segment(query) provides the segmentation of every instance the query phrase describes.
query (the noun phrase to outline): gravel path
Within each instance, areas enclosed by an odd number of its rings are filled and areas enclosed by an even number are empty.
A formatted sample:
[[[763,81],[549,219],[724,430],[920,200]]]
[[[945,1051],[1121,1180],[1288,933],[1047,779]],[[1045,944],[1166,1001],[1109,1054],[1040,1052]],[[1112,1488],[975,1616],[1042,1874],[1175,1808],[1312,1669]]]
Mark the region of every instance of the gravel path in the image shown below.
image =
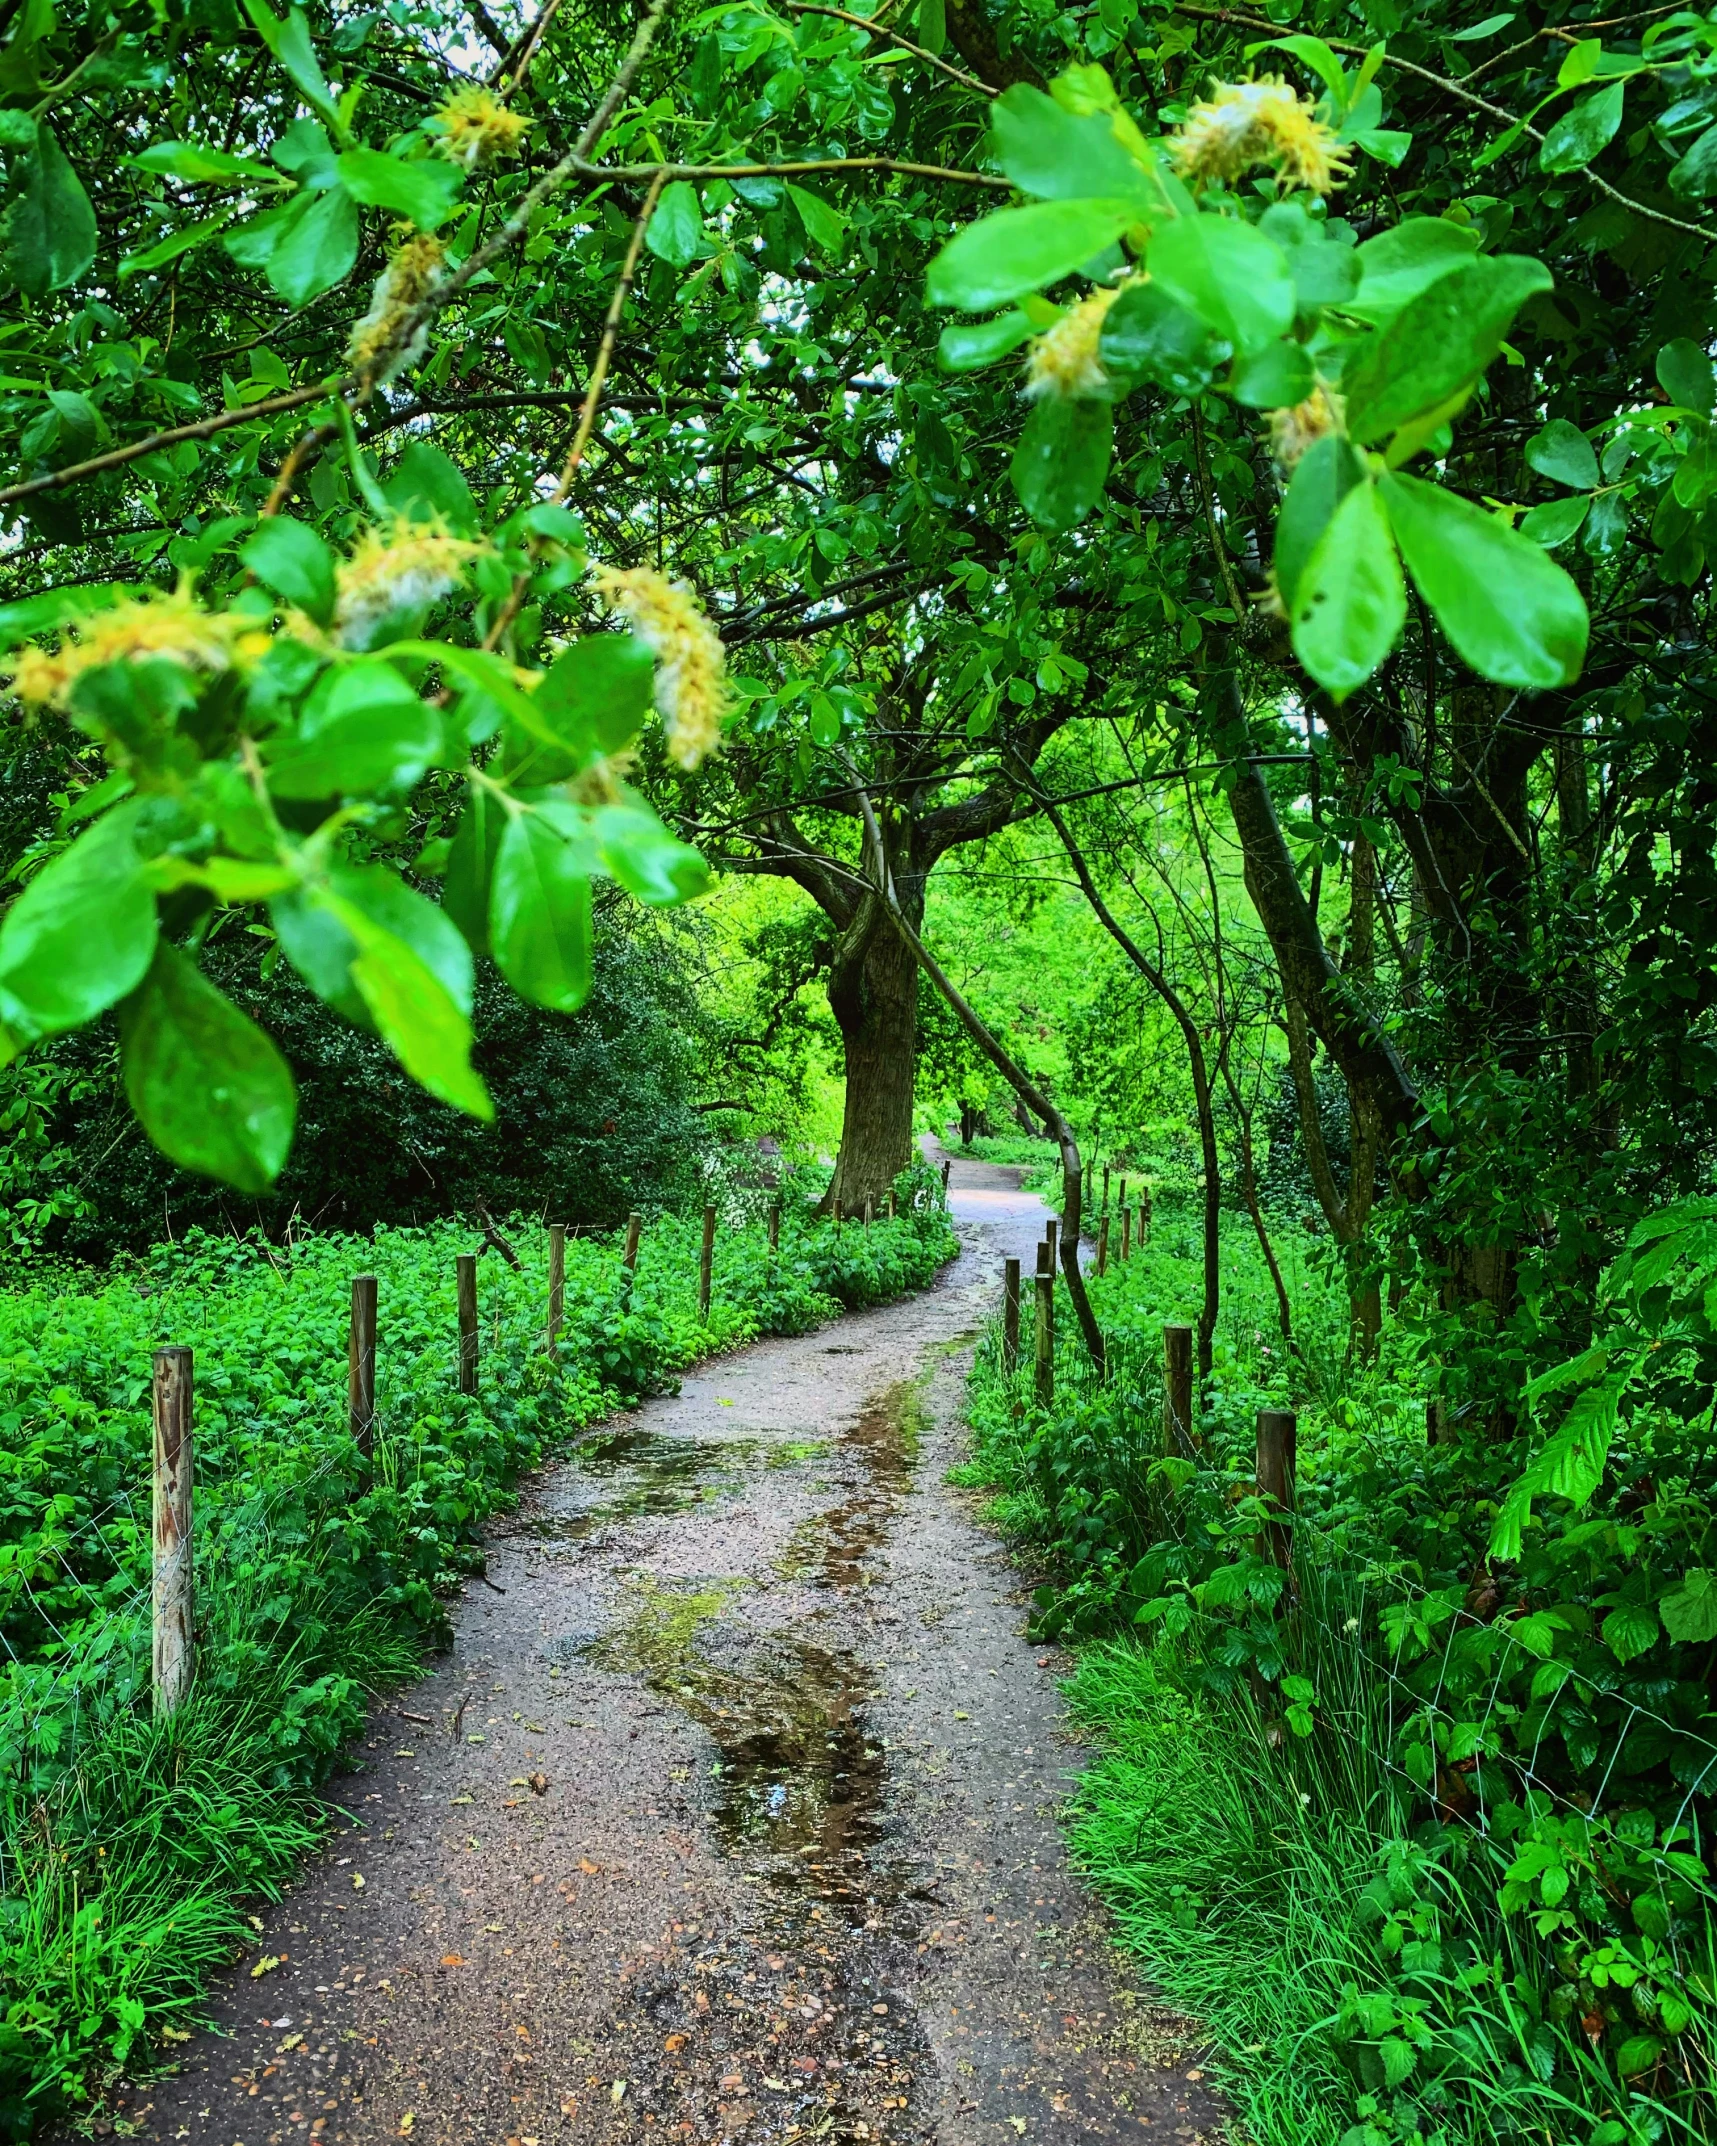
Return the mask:
[[[1222,2115],[1181,2024],[1133,1986],[1066,1862],[1054,1814],[1078,1759],[1059,1722],[1057,1654],[1026,1645],[1027,1586],[944,1472],[962,1455],[960,1405],[968,1348],[1010,1252],[1029,1264],[1044,1211],[1009,1171],[956,1162],[951,1193],[963,1252],[925,1296],[707,1365],[543,1475],[491,1539],[490,1576],[457,1610],[455,1646],[431,1676],[373,1719],[360,1765],[329,1792],[350,1818],[213,1997],[218,2032],[188,2046],[178,2074],[133,2091],[116,2127],[135,2136],[216,2146],[411,2139],[428,2146],[573,2146],[585,2141],[936,2142],[941,2146],[1072,2139],[1216,2140]]]

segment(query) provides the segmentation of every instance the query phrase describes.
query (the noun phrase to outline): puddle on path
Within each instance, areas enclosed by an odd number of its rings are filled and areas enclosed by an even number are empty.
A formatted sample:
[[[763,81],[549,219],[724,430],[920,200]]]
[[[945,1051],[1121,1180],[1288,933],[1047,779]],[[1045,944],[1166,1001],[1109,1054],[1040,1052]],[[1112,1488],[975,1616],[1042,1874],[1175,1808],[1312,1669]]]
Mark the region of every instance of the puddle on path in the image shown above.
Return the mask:
[[[572,1455],[579,1477],[562,1477],[561,1492],[576,1499],[582,1477],[615,1486],[589,1503],[560,1503],[532,1507],[518,1514],[509,1532],[546,1541],[578,1542],[609,1521],[678,1513],[726,1494],[757,1460],[764,1443],[759,1439],[697,1440],[629,1428],[586,1443]],[[765,1466],[789,1465],[769,1454]],[[790,1457],[797,1459],[816,1449],[804,1447]]]

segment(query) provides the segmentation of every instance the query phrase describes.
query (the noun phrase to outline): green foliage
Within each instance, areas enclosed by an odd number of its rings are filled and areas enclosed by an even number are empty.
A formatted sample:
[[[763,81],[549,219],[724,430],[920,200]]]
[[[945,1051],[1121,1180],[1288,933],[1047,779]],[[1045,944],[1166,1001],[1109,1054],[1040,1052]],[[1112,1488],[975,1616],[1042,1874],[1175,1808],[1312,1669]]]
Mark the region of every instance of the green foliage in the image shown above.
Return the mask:
[[[82,2097],[103,2065],[154,2047],[163,2026],[194,2016],[201,1983],[243,1937],[242,1900],[277,1893],[321,1823],[313,1790],[363,1722],[376,1683],[412,1674],[423,1647],[445,1631],[444,1600],[482,1561],[480,1524],[508,1500],[517,1477],[615,1405],[644,1393],[699,1356],[925,1286],[955,1247],[933,1178],[921,1170],[900,1181],[901,1219],[838,1232],[809,1218],[819,1185],[788,1182],[778,1255],[757,1221],[719,1234],[708,1323],[695,1305],[701,1223],[660,1216],[645,1231],[633,1288],[625,1288],[613,1240],[579,1235],[567,1246],[566,1315],[557,1363],[545,1356],[546,1238],[523,1219],[508,1221],[524,1270],[482,1258],[483,1358],[477,1397],[454,1390],[454,1228],[378,1230],[373,1240],[301,1234],[285,1246],[193,1233],[97,1281],[66,1268],[0,1298],[5,1401],[0,1421],[0,1811],[9,1877],[0,1910],[0,2132]],[[168,1727],[149,1724],[149,1356],[165,1337],[195,1350],[199,1655],[193,1699]],[[378,1421],[374,1466],[366,1470],[344,1426],[348,1277],[359,1264],[379,1277]]]

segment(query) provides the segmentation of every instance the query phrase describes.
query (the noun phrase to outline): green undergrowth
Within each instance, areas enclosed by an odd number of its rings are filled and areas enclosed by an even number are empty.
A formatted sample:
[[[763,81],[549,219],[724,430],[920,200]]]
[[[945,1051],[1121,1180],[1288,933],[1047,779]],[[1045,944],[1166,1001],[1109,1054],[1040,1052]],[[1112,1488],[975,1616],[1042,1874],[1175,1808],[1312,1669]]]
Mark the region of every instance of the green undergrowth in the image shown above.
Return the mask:
[[[1346,1297],[1307,1241],[1282,1233],[1299,1353],[1284,1349],[1262,1264],[1243,1217],[1224,1236],[1224,1309],[1192,1458],[1164,1450],[1161,1327],[1194,1316],[1200,1288],[1192,1217],[1170,1205],[1145,1252],[1092,1287],[1109,1346],[1109,1377],[1095,1379],[1058,1292],[1055,1399],[1035,1404],[1028,1369],[1007,1377],[993,1329],[979,1345],[969,1397],[974,1454],[961,1479],[992,1490],[995,1514],[1043,1571],[1035,1630],[1080,1648],[1071,1700],[1100,1747],[1075,1805],[1073,1844],[1151,1975],[1218,2043],[1244,2136],[1262,2146],[1674,2146],[1717,2134],[1717,1891],[1711,1879],[1717,1737],[1711,1393],[1710,1262],[1692,1231],[1656,1254],[1645,1292],[1610,1276],[1600,1297],[1606,1342],[1563,1381],[1630,1350],[1599,1463],[1584,1478],[1539,1467],[1527,1506],[1515,1488],[1544,1431],[1501,1437],[1491,1425],[1427,1446],[1424,1397],[1434,1322],[1401,1305],[1374,1365],[1345,1361]],[[1299,1432],[1293,1581],[1270,1557],[1254,1483],[1256,1413],[1293,1407]]]
[[[110,2065],[145,2062],[194,2015],[208,1974],[245,1938],[244,1904],[277,1894],[322,1824],[316,1793],[379,1689],[409,1677],[446,1631],[445,1601],[482,1562],[481,1523],[511,1499],[520,1473],[698,1358],[924,1287],[956,1248],[931,1171],[901,1179],[901,1218],[835,1230],[811,1218],[815,1181],[790,1179],[776,1254],[758,1220],[721,1230],[708,1321],[696,1309],[701,1222],[664,1217],[645,1228],[634,1284],[625,1286],[615,1238],[578,1237],[567,1244],[565,1318],[556,1359],[545,1352],[547,1233],[525,1220],[502,1225],[520,1268],[492,1250],[479,1259],[480,1373],[476,1397],[456,1392],[455,1254],[479,1243],[458,1225],[302,1237],[287,1246],[197,1234],[99,1274],[65,1267],[0,1289],[0,2138],[24,2138],[47,2112],[86,2101]],[[195,1361],[197,1667],[192,1699],[166,1724],[150,1718],[150,1375],[152,1350],[163,1341],[190,1345]],[[378,1276],[377,1426],[373,1465],[365,1466],[345,1428],[348,1284],[358,1270]]]

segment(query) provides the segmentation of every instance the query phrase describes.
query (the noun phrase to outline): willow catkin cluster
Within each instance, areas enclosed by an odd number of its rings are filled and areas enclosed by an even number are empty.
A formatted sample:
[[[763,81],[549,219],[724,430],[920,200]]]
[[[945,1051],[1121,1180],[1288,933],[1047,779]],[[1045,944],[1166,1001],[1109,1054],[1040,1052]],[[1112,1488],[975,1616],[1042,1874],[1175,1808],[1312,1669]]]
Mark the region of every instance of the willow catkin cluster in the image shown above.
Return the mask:
[[[435,123],[441,132],[441,153],[468,172],[503,158],[516,156],[532,122],[509,108],[490,88],[474,85],[456,92],[435,114]]]
[[[405,325],[416,308],[444,277],[445,249],[441,240],[429,233],[413,233],[399,243],[376,282],[369,311],[354,325],[348,345],[349,359],[360,372],[376,368],[382,379],[401,369],[418,363],[427,348],[428,330],[423,324],[402,341]]]
[[[1101,331],[1106,314],[1120,293],[1117,287],[1095,289],[1028,347],[1025,394],[1032,400],[1069,400],[1087,398],[1103,393],[1110,384],[1100,356]]]
[[[597,565],[591,575],[598,598],[624,619],[656,658],[655,701],[665,725],[670,756],[683,768],[694,769],[720,744],[722,721],[728,707],[725,648],[690,585],[643,567],[622,570]]]
[[[1258,164],[1273,164],[1284,177],[1316,194],[1325,195],[1347,178],[1352,153],[1316,115],[1314,105],[1277,76],[1235,84],[1214,83],[1212,97],[1195,105],[1173,139],[1173,158],[1181,175],[1190,179],[1237,180]]]
[[[196,601],[188,577],[171,592],[147,593],[80,620],[55,652],[32,645],[20,650],[12,663],[11,690],[29,705],[66,708],[77,681],[85,674],[114,663],[168,660],[191,673],[209,676],[246,665],[266,651],[271,636],[253,619],[232,613],[205,611]]]
[[[1308,397],[1297,405],[1278,408],[1268,413],[1271,453],[1284,473],[1290,472],[1313,443],[1338,429],[1341,417],[1341,398],[1319,384]]]
[[[365,649],[376,628],[390,615],[430,604],[454,588],[471,562],[489,549],[485,543],[454,536],[438,523],[397,523],[364,531],[349,558],[337,568],[335,633],[343,648]]]

